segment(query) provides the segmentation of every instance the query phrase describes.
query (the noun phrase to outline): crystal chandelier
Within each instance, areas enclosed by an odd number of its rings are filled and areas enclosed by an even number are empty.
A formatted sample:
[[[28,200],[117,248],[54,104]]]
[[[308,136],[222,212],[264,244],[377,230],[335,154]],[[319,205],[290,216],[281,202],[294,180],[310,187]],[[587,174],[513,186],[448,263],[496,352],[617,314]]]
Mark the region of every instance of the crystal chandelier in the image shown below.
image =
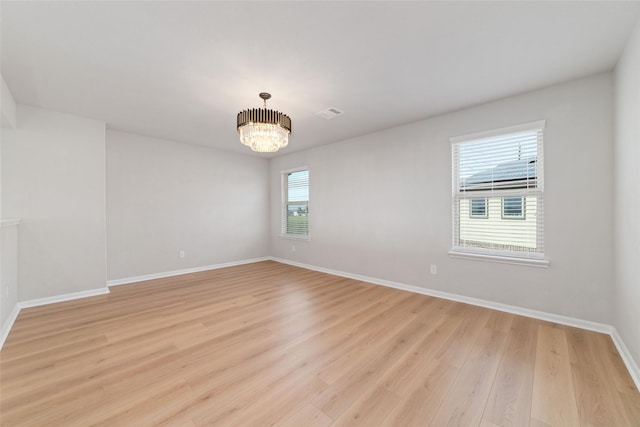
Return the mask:
[[[272,110],[266,108],[266,101],[272,96],[268,93],[264,92],[259,94],[259,97],[264,100],[264,108],[260,109],[250,109],[240,112],[237,116],[237,129],[240,135],[240,141],[245,145],[250,147],[253,151],[260,152],[275,152],[288,145],[288,138],[291,131],[291,121],[290,117],[282,113]]]

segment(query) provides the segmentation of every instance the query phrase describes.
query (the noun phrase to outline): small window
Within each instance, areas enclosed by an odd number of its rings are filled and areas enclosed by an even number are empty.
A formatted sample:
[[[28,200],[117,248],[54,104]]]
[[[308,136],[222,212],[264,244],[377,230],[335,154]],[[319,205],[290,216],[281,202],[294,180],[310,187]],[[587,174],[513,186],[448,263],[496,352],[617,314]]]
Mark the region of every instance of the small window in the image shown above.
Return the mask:
[[[470,200],[470,218],[488,218],[487,211],[487,198],[474,198]]]
[[[309,171],[305,168],[301,168],[282,172],[283,192],[282,231],[282,235],[292,237],[299,237],[306,238],[309,234]]]
[[[522,197],[502,197],[502,219],[525,219],[525,211],[524,207],[525,199]]]

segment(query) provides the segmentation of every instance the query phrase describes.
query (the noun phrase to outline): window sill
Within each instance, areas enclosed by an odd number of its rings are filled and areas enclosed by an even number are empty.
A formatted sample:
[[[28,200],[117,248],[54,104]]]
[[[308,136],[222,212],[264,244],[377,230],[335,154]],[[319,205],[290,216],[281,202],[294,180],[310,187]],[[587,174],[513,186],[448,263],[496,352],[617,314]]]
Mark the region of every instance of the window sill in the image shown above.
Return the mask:
[[[300,240],[310,240],[310,237],[307,235],[300,235],[284,234],[280,234],[279,237],[283,239]]]
[[[471,259],[476,260],[501,263],[520,265],[548,268],[550,263],[549,260],[543,258],[539,259],[513,257],[487,254],[483,254],[468,252],[462,252],[453,250],[449,252],[449,256],[453,258]]]

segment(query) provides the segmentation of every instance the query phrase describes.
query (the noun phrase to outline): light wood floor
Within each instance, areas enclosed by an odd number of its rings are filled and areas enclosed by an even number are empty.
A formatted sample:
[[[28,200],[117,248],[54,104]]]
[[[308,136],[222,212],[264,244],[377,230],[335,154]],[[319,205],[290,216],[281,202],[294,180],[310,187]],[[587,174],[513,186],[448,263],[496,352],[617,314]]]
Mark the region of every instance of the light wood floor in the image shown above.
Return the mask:
[[[268,426],[428,426],[640,426],[640,397],[609,336],[467,305],[405,292],[271,262],[253,264],[111,288],[112,294],[22,310],[0,354],[0,425],[5,426],[159,426]]]

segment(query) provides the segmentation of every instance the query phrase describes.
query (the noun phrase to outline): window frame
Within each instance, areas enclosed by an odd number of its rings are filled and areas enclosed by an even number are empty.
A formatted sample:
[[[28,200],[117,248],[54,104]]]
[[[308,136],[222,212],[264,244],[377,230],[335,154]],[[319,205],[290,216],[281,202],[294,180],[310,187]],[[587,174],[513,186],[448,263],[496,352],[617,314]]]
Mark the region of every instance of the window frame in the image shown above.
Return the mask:
[[[310,237],[310,224],[307,223],[307,234],[300,234],[288,233],[288,211],[289,205],[297,205],[306,204],[307,218],[309,218],[310,200],[310,195],[309,193],[306,201],[289,201],[289,181],[288,179],[289,175],[296,172],[307,171],[308,175],[307,182],[307,191],[310,192],[310,171],[308,166],[302,166],[293,168],[280,171],[281,179],[281,230],[280,237],[289,239],[308,240]]]
[[[451,152],[452,178],[452,248],[449,252],[450,257],[476,259],[504,263],[545,267],[549,265],[545,250],[544,215],[544,150],[545,120],[469,134],[450,138],[452,148]],[[488,200],[499,196],[502,203],[504,197],[522,197],[523,217],[506,216],[501,219],[508,220],[526,218],[526,199],[530,196],[535,197],[536,204],[535,225],[536,247],[528,250],[513,249],[488,241],[485,247],[461,239],[460,224],[464,221],[461,217],[461,201],[465,199],[469,200],[469,217],[474,218],[480,218],[471,216],[471,200],[475,198],[484,198]],[[461,184],[460,175],[461,162],[460,153],[460,147],[465,143],[479,143],[486,139],[488,143],[498,144],[502,142],[510,144],[510,135],[523,134],[536,131],[536,176],[523,178],[523,182],[535,181],[535,186],[528,183],[526,187],[512,186],[504,186],[505,181],[495,181],[493,177],[485,184]],[[478,191],[477,196],[473,195],[472,191]],[[499,210],[503,211],[504,202]],[[489,206],[486,213],[490,215]],[[518,186],[519,181],[513,183]]]

